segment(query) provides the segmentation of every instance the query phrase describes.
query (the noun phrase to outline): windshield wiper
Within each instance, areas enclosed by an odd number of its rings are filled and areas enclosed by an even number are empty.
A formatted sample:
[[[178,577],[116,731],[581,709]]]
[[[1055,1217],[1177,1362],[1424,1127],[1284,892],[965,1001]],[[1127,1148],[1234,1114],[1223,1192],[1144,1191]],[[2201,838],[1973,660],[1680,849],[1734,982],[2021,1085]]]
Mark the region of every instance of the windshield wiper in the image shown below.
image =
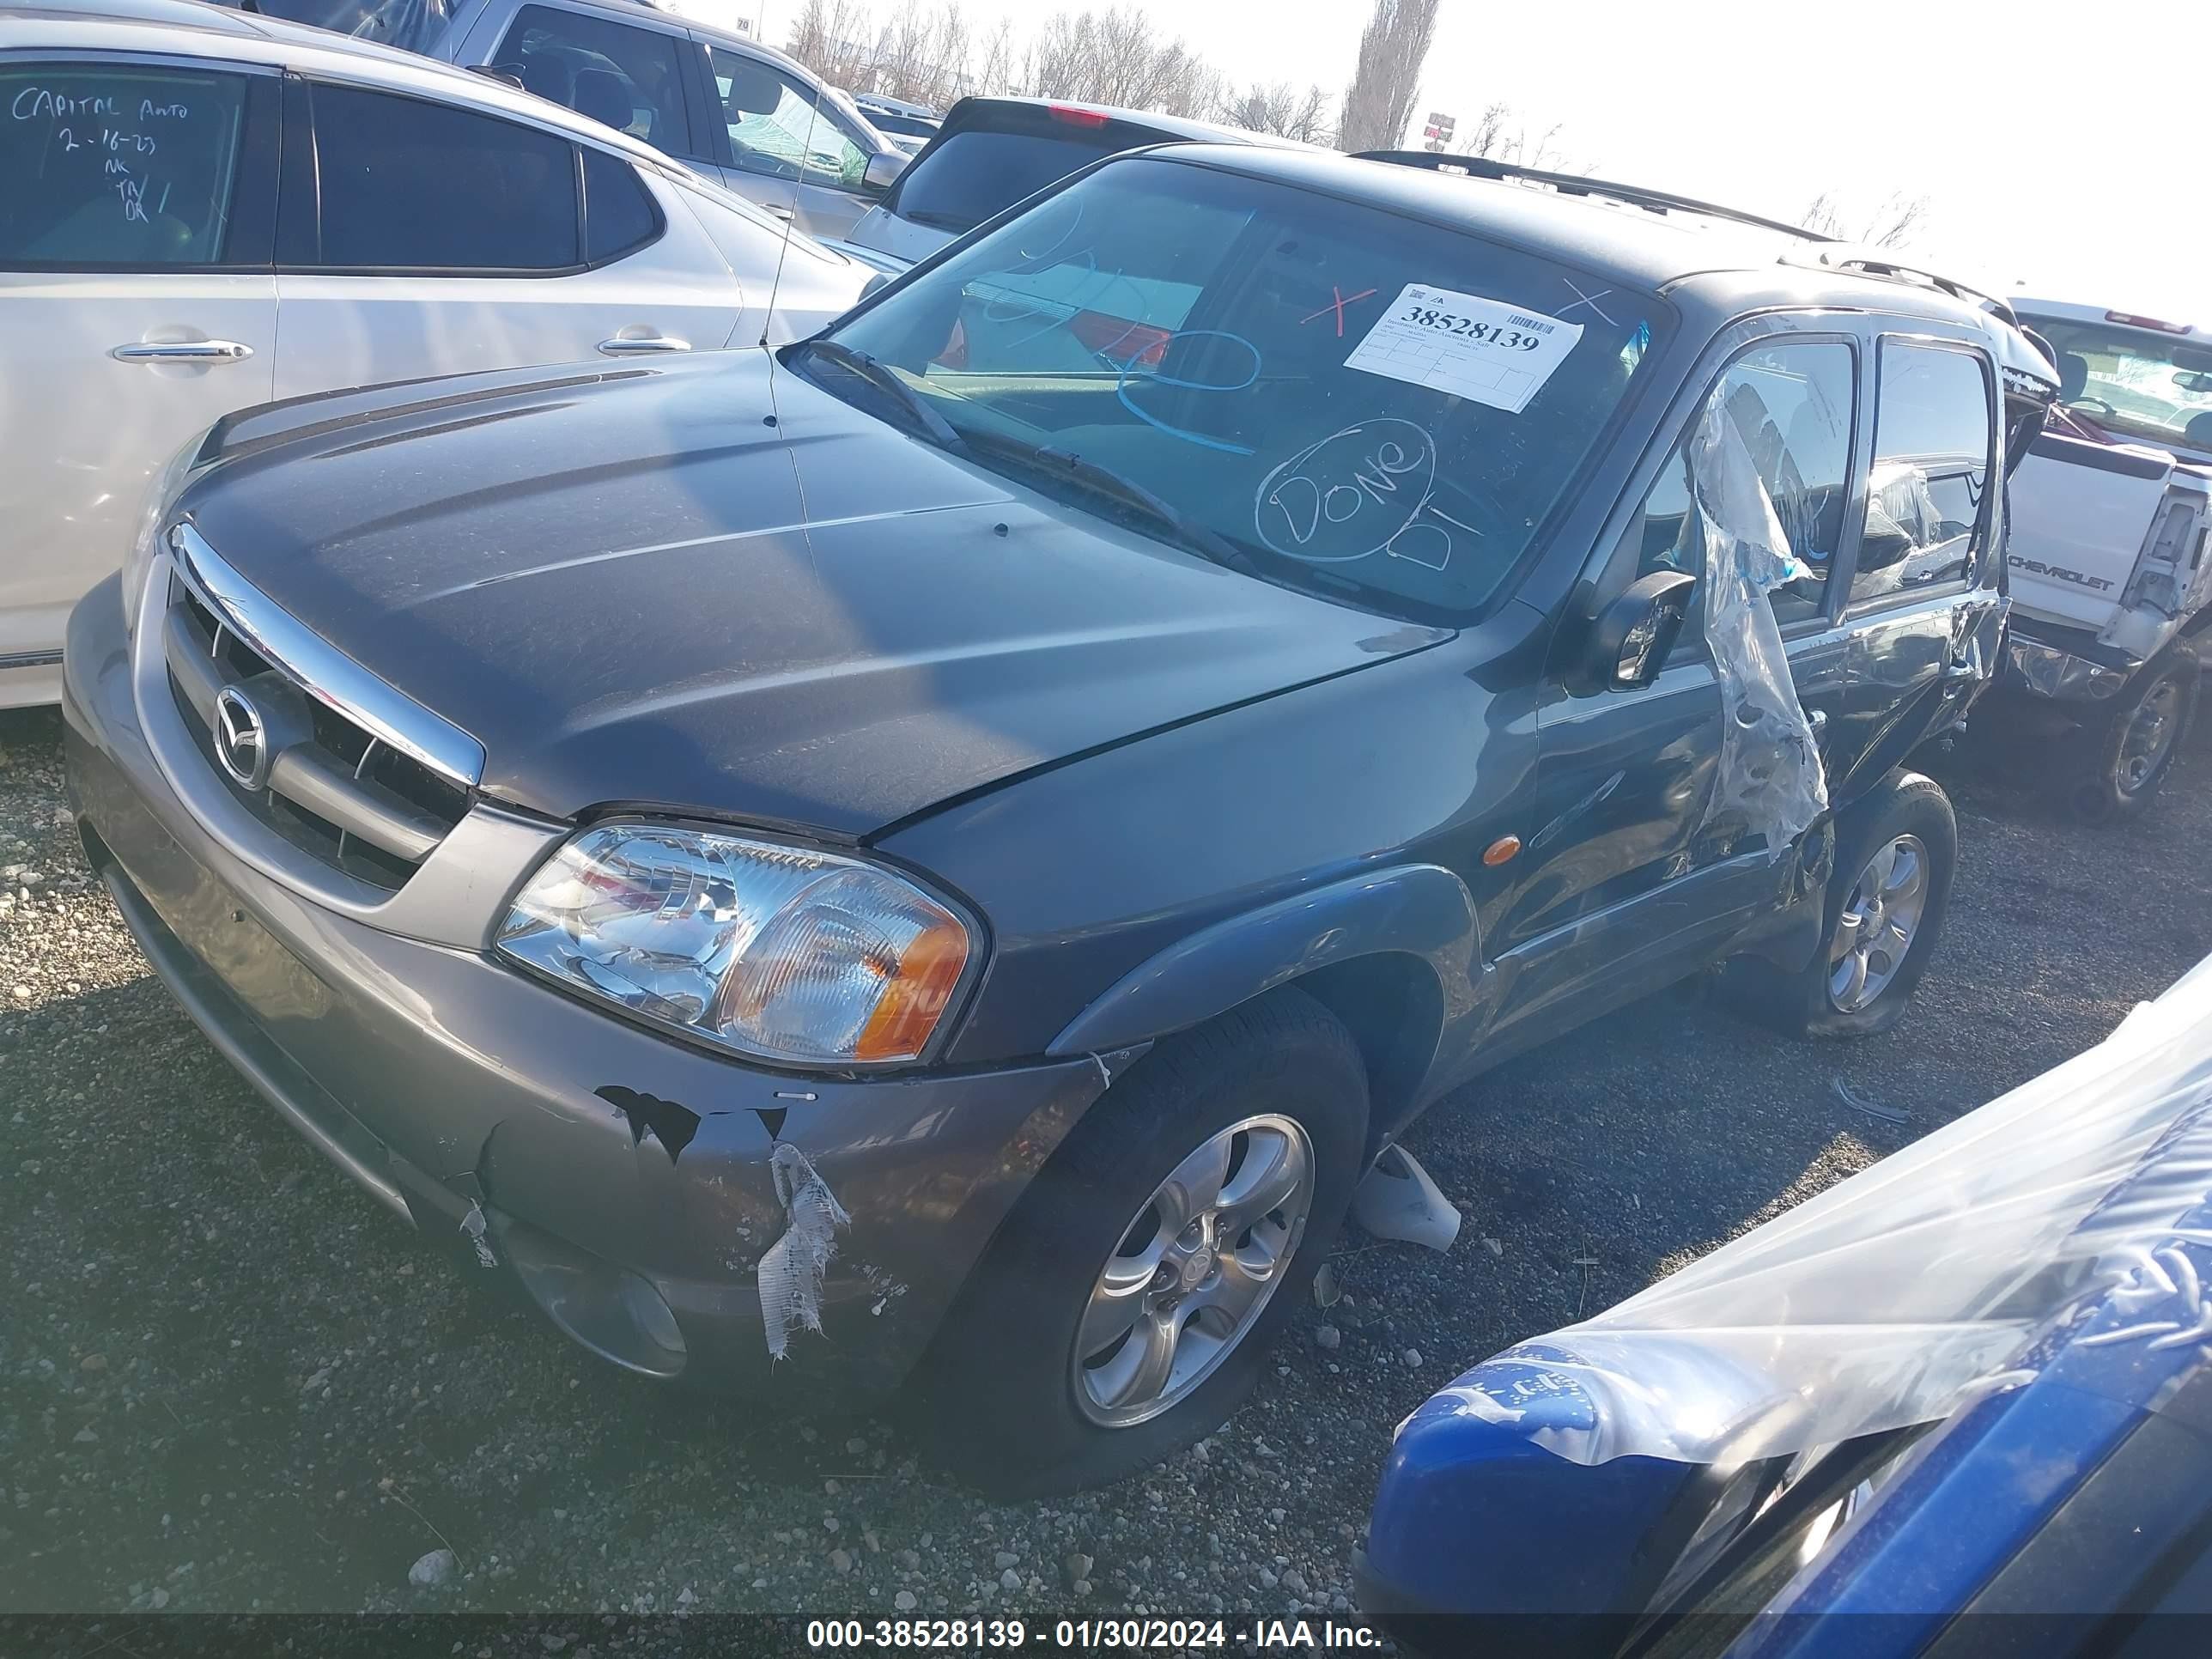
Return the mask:
[[[962,455],[969,453],[968,441],[932,406],[931,401],[916,392],[888,365],[875,357],[830,338],[817,337],[799,342],[792,349],[794,355],[817,356],[839,366],[891,398],[920,429],[920,434],[939,447]]]
[[[1070,451],[979,432],[970,435],[971,448],[989,448],[1034,466],[1042,474],[1069,480],[1130,508],[1168,535],[1166,538],[1215,562],[1249,574],[1256,574],[1251,558],[1222,534],[1195,520],[1137,481]]]
[[[920,210],[916,211],[902,211],[902,216],[913,222],[929,228],[945,229],[963,234],[982,221],[961,216]]]

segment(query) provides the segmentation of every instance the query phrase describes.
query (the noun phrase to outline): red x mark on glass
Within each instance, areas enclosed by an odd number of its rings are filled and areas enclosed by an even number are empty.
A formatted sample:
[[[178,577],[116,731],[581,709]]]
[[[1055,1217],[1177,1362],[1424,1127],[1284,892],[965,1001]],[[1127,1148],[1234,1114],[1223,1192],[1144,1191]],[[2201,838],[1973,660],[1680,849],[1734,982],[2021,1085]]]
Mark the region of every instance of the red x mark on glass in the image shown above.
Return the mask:
[[[1343,295],[1337,285],[1332,284],[1333,303],[1318,310],[1301,319],[1301,326],[1334,312],[1335,321],[1335,335],[1340,338],[1344,334],[1344,310],[1346,306],[1371,296],[1377,291],[1372,288],[1349,296]]]

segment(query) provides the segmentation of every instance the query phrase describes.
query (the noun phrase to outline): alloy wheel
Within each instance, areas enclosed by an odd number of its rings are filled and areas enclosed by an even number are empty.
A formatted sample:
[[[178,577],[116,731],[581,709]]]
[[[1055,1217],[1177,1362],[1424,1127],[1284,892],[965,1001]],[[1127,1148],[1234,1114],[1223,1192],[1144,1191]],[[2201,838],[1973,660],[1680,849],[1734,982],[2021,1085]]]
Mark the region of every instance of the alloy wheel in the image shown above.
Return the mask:
[[[1896,836],[1877,850],[1860,874],[1838,919],[1829,948],[1829,990],[1832,1005],[1840,1012],[1855,1013],[1867,1008],[1883,994],[1903,965],[1924,913],[1929,889],[1929,854],[1920,838],[1908,834]]]
[[[2114,783],[2124,796],[2136,795],[2154,781],[2171,750],[2178,730],[2177,712],[2180,698],[2181,683],[2170,674],[2150,690],[2130,716],[2114,764]]]
[[[1074,1396],[1085,1418],[1103,1427],[1128,1427],[1164,1413],[1194,1392],[1247,1336],[1290,1267],[1315,1194],[1315,1158],[1305,1130],[1291,1118],[1268,1113],[1243,1119],[1211,1136],[1173,1170],[1130,1222],[1090,1292],[1073,1357]]]

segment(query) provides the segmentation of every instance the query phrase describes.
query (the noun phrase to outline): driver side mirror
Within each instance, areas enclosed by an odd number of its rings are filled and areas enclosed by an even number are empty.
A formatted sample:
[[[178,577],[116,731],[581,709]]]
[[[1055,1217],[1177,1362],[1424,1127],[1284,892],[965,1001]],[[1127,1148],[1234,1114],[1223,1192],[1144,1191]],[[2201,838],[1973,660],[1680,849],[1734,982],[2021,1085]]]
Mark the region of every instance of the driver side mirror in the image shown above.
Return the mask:
[[[905,170],[908,158],[896,152],[886,151],[872,155],[866,162],[863,180],[863,188],[871,193],[881,194],[888,191]]]
[[[1684,627],[1694,597],[1696,579],[1682,572],[1661,570],[1641,576],[1600,612],[1593,629],[1589,663],[1590,677],[1600,688],[1629,690],[1650,685],[1664,666]]]

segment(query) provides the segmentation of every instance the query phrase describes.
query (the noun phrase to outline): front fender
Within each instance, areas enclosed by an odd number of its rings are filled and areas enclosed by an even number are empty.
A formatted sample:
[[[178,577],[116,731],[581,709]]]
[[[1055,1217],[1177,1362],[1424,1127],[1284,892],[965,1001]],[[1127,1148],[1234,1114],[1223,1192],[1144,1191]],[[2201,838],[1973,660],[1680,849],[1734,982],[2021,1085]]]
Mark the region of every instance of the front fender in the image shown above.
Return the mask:
[[[1436,864],[1409,864],[1348,877],[1212,925],[1179,941],[1131,970],[1070,1021],[1046,1050],[1053,1057],[1122,1048],[1197,1024],[1279,986],[1333,965],[1385,952],[1413,955],[1426,961],[1437,975],[1446,1010],[1467,1008],[1474,999],[1471,975],[1480,958],[1480,929],[1472,897],[1458,875]]]

